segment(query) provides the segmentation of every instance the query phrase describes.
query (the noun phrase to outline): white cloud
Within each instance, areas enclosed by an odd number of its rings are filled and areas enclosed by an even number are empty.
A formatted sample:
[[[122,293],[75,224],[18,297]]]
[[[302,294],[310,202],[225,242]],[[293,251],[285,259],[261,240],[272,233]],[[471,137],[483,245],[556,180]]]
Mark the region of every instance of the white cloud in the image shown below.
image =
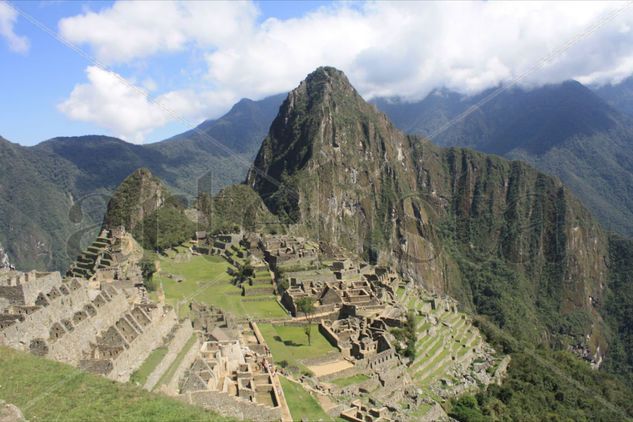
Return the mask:
[[[17,14],[13,8],[3,1],[0,1],[0,36],[4,38],[8,44],[9,48],[14,51],[20,53],[26,53],[29,48],[29,42],[26,37],[18,35],[14,32],[14,25],[17,18]]]
[[[162,53],[194,48],[206,56],[206,89],[187,93],[166,93],[162,98],[187,115],[212,117],[241,97],[257,98],[291,89],[312,70],[321,65],[332,65],[342,69],[365,97],[397,95],[409,99],[420,99],[434,88],[445,87],[465,93],[473,93],[509,81],[532,70],[540,59],[572,39],[578,42],[522,79],[521,84],[536,85],[574,78],[586,83],[604,83],[622,79],[633,71],[633,33],[630,29],[633,8],[627,8],[621,15],[589,34],[582,34],[586,28],[624,3],[586,2],[575,3],[501,2],[370,2],[359,6],[337,3],[296,18],[284,20],[269,19],[258,24],[256,7],[251,3],[186,2],[180,3],[117,2],[111,8],[65,19],[60,22],[60,33],[74,42],[89,44],[99,59],[112,63],[131,63]],[[78,85],[68,101],[75,107],[59,107],[72,117],[95,121],[124,133],[142,134],[170,120],[151,117],[154,109],[146,98],[122,95],[116,90],[102,91],[99,83],[91,79],[90,86]],[[102,94],[105,105],[133,99],[144,104],[135,108],[132,116],[114,118],[106,107],[102,110],[93,103],[89,113],[81,113],[80,99],[94,97],[85,91]]]
[[[62,36],[73,43],[86,44],[93,46],[98,59],[110,64],[124,62],[153,55],[160,52],[181,50],[192,44],[204,47],[232,44],[239,39],[248,37],[256,16],[257,10],[253,4],[248,2],[222,2],[120,1],[110,7],[98,12],[88,12],[82,15],[62,19],[59,23],[59,31]]]
[[[192,91],[185,90],[168,92],[150,101],[146,92],[137,86],[129,84],[118,75],[101,69],[95,66],[91,66],[86,69],[88,83],[76,85],[68,98],[58,105],[58,109],[72,119],[82,121],[92,122],[110,131],[117,136],[134,143],[142,143],[147,133],[156,128],[162,126],[183,116],[191,117],[200,115],[201,111],[208,108],[202,104],[207,100]]]

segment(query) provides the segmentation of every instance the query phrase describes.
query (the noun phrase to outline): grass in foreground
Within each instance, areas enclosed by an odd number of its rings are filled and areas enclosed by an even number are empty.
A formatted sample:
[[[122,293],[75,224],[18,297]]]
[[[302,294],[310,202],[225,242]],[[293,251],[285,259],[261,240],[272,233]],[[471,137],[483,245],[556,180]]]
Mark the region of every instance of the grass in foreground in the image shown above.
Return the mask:
[[[333,419],[325,413],[315,398],[311,395],[300,385],[291,381],[280,375],[280,380],[291,415],[294,421],[308,420],[309,421],[332,421]]]
[[[165,347],[159,347],[150,353],[150,354],[147,358],[143,363],[140,368],[133,373],[130,378],[130,382],[139,384],[141,387],[145,384],[149,376],[163,359],[169,350]]]
[[[230,265],[221,256],[192,256],[188,262],[177,262],[169,257],[160,257],[161,272],[154,276],[154,284],[158,286],[162,283],[167,303],[175,307],[178,311],[180,317],[188,316],[189,311],[187,304],[192,301],[207,303],[239,317],[266,318],[280,319],[289,317],[284,309],[278,304],[273,295],[242,297],[241,290],[230,283],[232,277],[225,272]],[[167,277],[169,273],[183,279],[180,283]],[[255,301],[251,299],[263,299]]]
[[[188,406],[176,400],[147,392],[131,384],[121,384],[96,375],[89,374],[65,364],[51,361],[0,346],[0,398],[19,407],[29,421],[128,421],[132,420],[141,421],[157,420],[162,421],[229,421],[227,419],[199,408]]]
[[[328,353],[338,351],[318,332],[318,328],[315,323],[312,328],[312,340],[310,346],[302,326],[287,326],[267,324],[258,324],[261,332],[270,348],[275,362],[280,362],[285,360],[291,366],[295,366],[303,370],[305,366],[301,364],[300,360],[320,357]]]

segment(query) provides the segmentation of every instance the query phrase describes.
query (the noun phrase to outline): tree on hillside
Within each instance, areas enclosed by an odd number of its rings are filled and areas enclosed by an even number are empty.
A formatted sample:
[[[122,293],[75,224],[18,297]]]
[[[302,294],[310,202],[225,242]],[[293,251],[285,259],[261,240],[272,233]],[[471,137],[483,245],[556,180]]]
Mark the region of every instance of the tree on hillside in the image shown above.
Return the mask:
[[[246,263],[243,265],[239,266],[238,270],[235,274],[233,278],[233,282],[236,286],[240,286],[244,282],[246,281],[254,275],[254,270],[250,263]]]
[[[145,249],[162,251],[169,248],[180,244],[191,238],[195,230],[195,224],[187,218],[182,209],[175,206],[166,206],[157,210],[144,218],[140,224],[136,226],[132,233],[135,239],[137,239]]]
[[[157,270],[155,263],[155,256],[152,254],[146,252],[143,256],[139,263],[144,283],[146,288],[150,291],[154,291],[156,286],[154,284],[153,279],[153,275]]]
[[[314,313],[315,308],[313,298],[305,297],[298,300],[296,304],[299,312],[303,313],[308,322],[304,327],[304,332],[308,339],[308,344],[311,345],[312,314]]]

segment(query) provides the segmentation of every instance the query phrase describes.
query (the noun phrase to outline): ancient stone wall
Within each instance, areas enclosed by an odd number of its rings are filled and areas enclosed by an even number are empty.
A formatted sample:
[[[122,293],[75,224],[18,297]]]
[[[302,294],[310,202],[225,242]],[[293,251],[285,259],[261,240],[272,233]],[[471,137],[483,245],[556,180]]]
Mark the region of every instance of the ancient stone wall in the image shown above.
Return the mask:
[[[199,355],[201,344],[200,339],[197,339],[195,343],[191,347],[184,357],[176,370],[173,375],[167,386],[164,387],[164,391],[168,394],[173,395],[179,395],[179,383],[185,372],[188,370]]]
[[[41,293],[47,294],[52,288],[58,288],[62,283],[62,279],[59,272],[55,272],[51,273],[30,273],[30,280],[22,285],[24,300],[26,305],[32,305],[35,303],[37,296]]]
[[[130,343],[129,347],[120,354],[117,357],[113,362],[113,368],[107,377],[120,382],[127,382],[134,371],[139,368],[151,352],[162,344],[163,339],[170,331],[178,321],[175,311],[171,308],[165,312],[165,308],[160,307],[152,309],[150,317],[151,323],[143,328],[143,332]]]
[[[25,317],[24,321],[16,323],[0,332],[0,343],[19,350],[26,350],[32,339],[37,338],[48,339],[50,335],[50,330],[54,323],[66,319],[70,320],[77,311],[83,310],[86,305],[92,303],[87,289],[78,289],[70,292],[67,296],[63,295],[53,300],[46,306]]]
[[[144,388],[151,391],[159,380],[163,373],[167,370],[177,357],[178,354],[193,334],[193,329],[190,321],[186,320],[176,332],[173,338],[167,347],[168,351],[160,362],[148,377]]]
[[[277,421],[281,419],[281,412],[279,407],[275,408],[251,402],[231,396],[225,393],[214,391],[202,391],[200,392],[190,392],[181,396],[182,399],[191,404],[197,405],[214,411],[225,416],[242,420],[255,421]]]
[[[99,333],[111,326],[129,309],[129,305],[123,292],[112,296],[112,300],[106,303],[100,308],[94,308],[97,314],[75,325],[73,330],[67,333],[55,341],[48,344],[49,350],[48,357],[60,361],[69,363],[77,366],[85,353],[90,349],[90,345]]]

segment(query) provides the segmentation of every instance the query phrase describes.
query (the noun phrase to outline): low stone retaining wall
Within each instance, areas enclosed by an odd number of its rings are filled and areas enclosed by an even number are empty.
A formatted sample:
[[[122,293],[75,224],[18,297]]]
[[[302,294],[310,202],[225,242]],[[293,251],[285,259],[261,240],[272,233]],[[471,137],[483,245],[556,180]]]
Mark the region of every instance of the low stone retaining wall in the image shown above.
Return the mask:
[[[164,391],[168,394],[175,396],[179,394],[179,383],[186,370],[189,369],[199,354],[201,346],[201,343],[199,339],[196,340],[181,362],[166,386],[164,386]]]
[[[177,322],[177,316],[172,308],[163,315],[154,315],[151,324],[143,328],[143,333],[131,342],[130,347],[121,353],[113,362],[113,370],[108,374],[108,378],[121,382],[127,382],[134,371],[139,368],[151,352],[162,344],[163,339],[172,329]],[[164,312],[159,307],[154,311],[155,313]]]
[[[237,397],[233,397],[221,392],[207,390],[198,392],[189,392],[180,396],[181,400],[194,405],[200,406],[218,413],[225,416],[242,420],[267,422],[270,421],[279,421],[282,415],[279,407],[274,408],[251,402]]]
[[[167,347],[168,351],[160,362],[148,377],[144,387],[146,390],[151,391],[160,379],[160,378],[176,359],[179,353],[193,334],[193,329],[189,320],[185,320],[180,327]]]

